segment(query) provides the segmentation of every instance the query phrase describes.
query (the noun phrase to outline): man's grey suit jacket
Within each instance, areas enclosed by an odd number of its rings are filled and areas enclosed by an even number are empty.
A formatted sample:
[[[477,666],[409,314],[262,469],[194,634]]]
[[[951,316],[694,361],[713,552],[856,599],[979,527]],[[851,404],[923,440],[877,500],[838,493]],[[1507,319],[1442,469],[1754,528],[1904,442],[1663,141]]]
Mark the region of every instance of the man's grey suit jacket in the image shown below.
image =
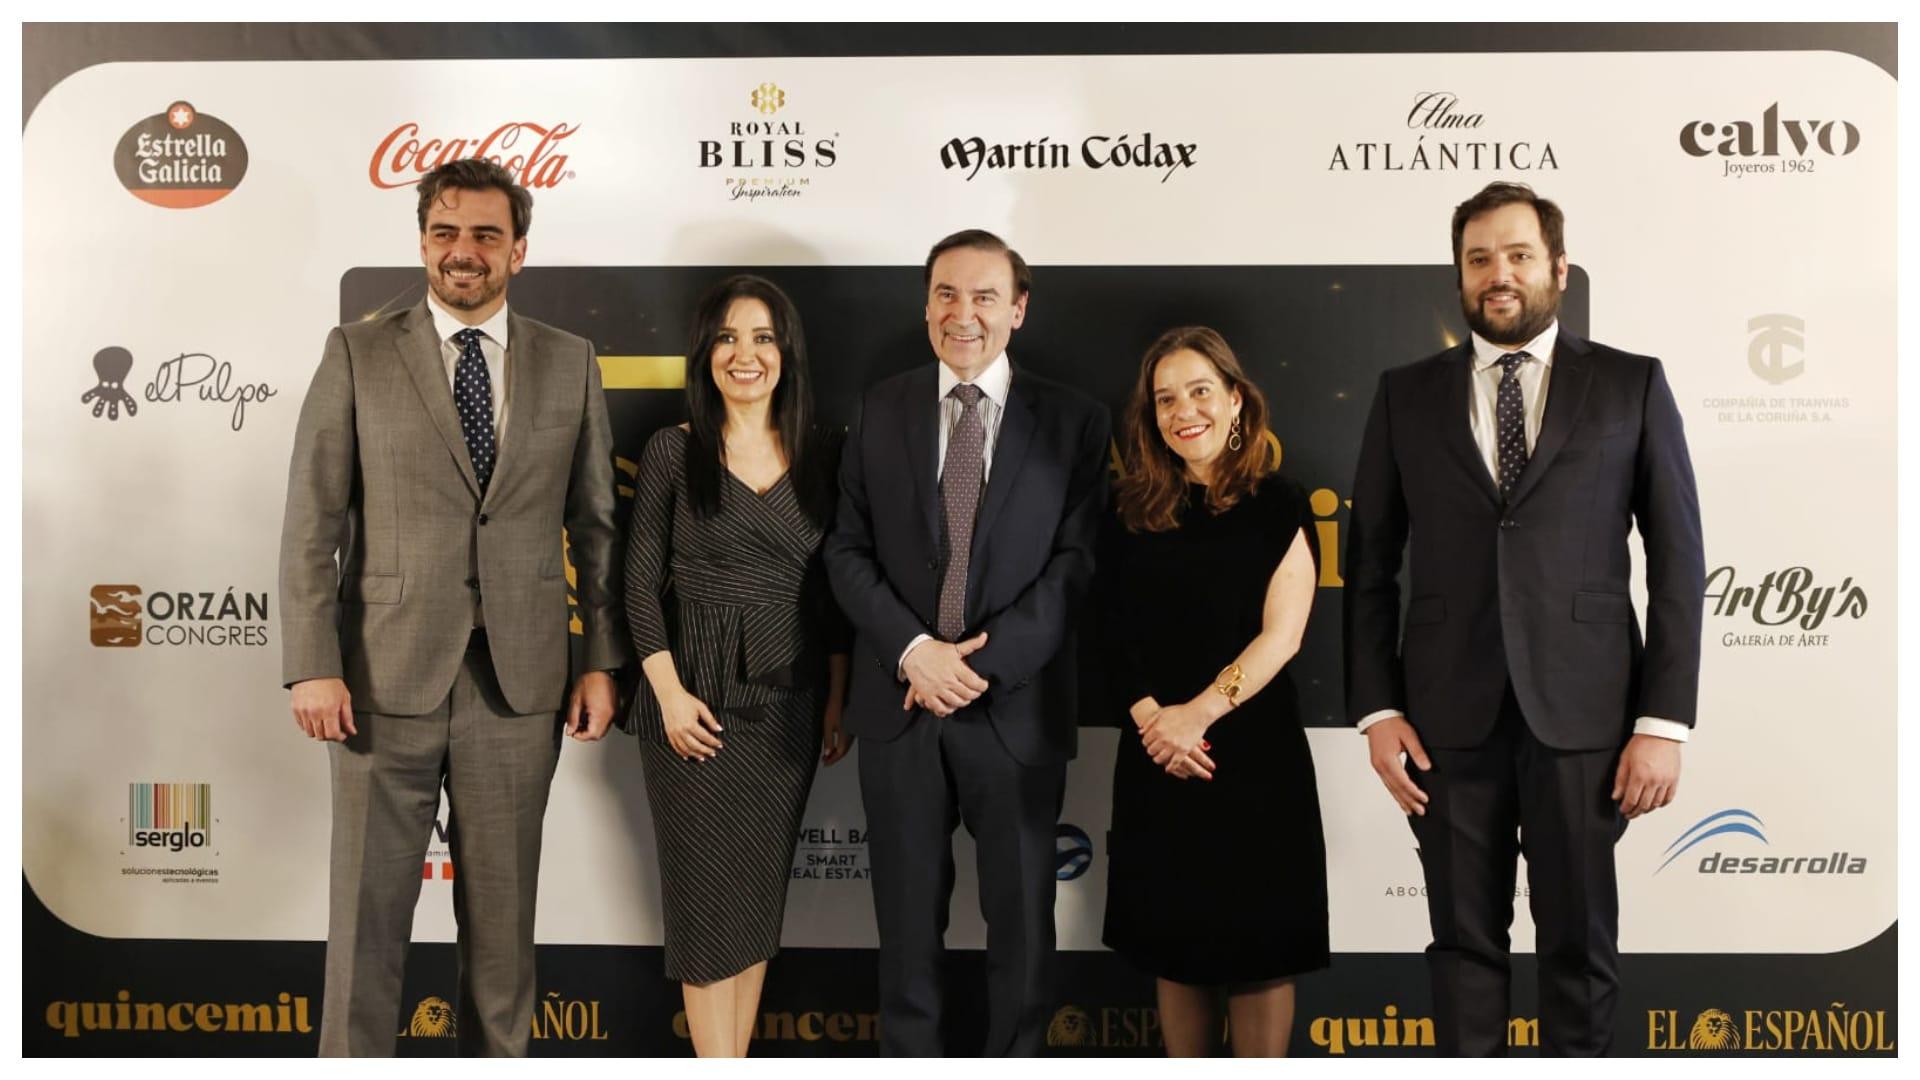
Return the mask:
[[[431,313],[424,302],[406,311],[333,329],[301,411],[293,450],[281,549],[280,578],[284,684],[320,677],[344,677],[356,710],[396,715],[422,715],[442,703],[462,661],[477,616],[483,613],[493,666],[508,704],[521,715],[562,709],[569,684],[569,612],[562,525],[576,572],[578,609],[585,636],[583,671],[619,668],[628,655],[616,597],[613,444],[592,343],[510,311],[507,374],[511,403],[492,479],[483,499],[460,425]]]

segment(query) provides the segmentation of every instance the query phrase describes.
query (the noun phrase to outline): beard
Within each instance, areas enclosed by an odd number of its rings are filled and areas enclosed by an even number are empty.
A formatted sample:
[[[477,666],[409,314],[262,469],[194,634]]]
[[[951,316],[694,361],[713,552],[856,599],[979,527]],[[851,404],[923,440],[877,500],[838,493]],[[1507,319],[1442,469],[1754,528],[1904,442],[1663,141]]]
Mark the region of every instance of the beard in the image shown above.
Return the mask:
[[[1557,316],[1562,294],[1557,282],[1550,278],[1536,288],[1511,287],[1483,289],[1472,301],[1462,294],[1462,310],[1468,324],[1473,331],[1492,344],[1515,347],[1523,345],[1543,332]],[[1488,296],[1496,292],[1507,292],[1518,298],[1520,308],[1512,316],[1504,318],[1489,317],[1485,312],[1485,302]]]
[[[485,266],[463,264],[456,266],[443,266],[429,274],[428,284],[433,294],[446,307],[456,310],[473,310],[484,307],[501,295],[505,287],[505,277],[497,277]],[[448,283],[445,272],[453,269],[479,269],[482,273],[477,291],[464,292],[457,290]]]

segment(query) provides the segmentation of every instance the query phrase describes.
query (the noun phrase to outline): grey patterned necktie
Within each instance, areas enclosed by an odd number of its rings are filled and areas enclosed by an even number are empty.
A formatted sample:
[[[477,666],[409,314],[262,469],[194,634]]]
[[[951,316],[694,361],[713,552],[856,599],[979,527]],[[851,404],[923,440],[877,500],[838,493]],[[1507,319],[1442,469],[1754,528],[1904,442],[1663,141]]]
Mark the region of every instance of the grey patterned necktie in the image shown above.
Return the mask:
[[[496,455],[491,386],[490,378],[480,346],[484,334],[475,327],[455,332],[452,339],[461,349],[455,372],[453,385],[455,401],[476,479],[483,493],[487,490]]]
[[[1509,500],[1529,458],[1526,440],[1523,393],[1518,376],[1518,366],[1530,358],[1530,354],[1523,351],[1504,354],[1498,360],[1503,372],[1497,389],[1496,410],[1496,442],[1500,492],[1503,502]]]
[[[948,550],[937,610],[937,630],[943,641],[956,642],[964,629],[964,611],[972,537],[984,474],[984,429],[978,406],[984,392],[972,384],[958,384],[950,392],[962,405],[960,416],[948,440],[940,483]]]

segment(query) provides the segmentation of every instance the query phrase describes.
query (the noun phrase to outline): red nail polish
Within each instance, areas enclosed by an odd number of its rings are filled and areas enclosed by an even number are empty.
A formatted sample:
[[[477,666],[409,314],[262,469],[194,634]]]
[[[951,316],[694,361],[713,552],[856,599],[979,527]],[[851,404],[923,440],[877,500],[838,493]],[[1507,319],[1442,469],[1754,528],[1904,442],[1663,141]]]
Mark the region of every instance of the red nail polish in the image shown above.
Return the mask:
[[[1203,739],[1200,745],[1203,751],[1211,749],[1210,743],[1204,740]]]

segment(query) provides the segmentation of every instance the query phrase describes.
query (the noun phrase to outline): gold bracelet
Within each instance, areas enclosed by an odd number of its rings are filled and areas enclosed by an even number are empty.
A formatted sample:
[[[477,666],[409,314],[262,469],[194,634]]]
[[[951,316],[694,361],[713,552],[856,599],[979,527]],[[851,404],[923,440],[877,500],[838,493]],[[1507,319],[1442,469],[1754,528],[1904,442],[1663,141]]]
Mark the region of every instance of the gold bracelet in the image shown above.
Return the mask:
[[[1214,688],[1228,700],[1229,710],[1237,706],[1237,699],[1244,677],[1244,673],[1237,662],[1230,664],[1218,674]]]

